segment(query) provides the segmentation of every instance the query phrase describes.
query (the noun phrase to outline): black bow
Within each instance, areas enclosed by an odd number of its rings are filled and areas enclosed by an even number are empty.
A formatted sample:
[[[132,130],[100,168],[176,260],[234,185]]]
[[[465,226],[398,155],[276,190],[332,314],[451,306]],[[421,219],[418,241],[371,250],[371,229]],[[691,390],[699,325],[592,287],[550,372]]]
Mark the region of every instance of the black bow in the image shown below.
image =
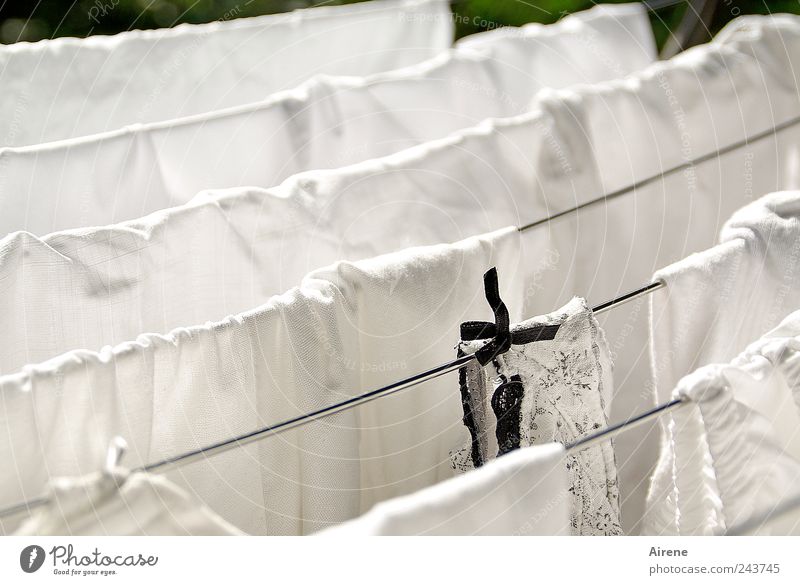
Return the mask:
[[[484,274],[484,286],[486,298],[494,314],[495,319],[494,328],[494,337],[476,352],[476,358],[483,367],[497,356],[508,351],[511,347],[510,320],[508,309],[500,297],[497,270],[494,266]]]
[[[476,358],[483,367],[497,356],[507,352],[513,343],[525,344],[538,341],[553,340],[561,324],[547,325],[540,325],[512,333],[510,329],[510,319],[508,309],[500,297],[497,272],[496,268],[492,268],[484,274],[484,285],[486,298],[495,315],[495,323],[479,321],[470,321],[461,324],[461,338],[464,341],[486,339],[492,338],[484,346],[475,353]]]

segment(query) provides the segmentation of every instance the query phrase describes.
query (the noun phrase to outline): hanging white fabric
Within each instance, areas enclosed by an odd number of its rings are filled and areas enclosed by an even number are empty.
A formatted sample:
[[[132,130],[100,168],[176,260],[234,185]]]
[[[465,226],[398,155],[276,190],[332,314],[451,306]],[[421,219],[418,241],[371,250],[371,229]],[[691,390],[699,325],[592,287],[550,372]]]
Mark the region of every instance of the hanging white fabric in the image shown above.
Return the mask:
[[[657,272],[655,277],[665,281],[666,288],[653,294],[651,304],[651,323],[655,389],[654,400],[660,401],[669,395],[682,376],[703,365],[727,362],[743,351],[747,345],[779,324],[785,315],[800,306],[800,190],[769,194],[737,211],[723,226],[719,245],[693,255]]]
[[[533,95],[542,87],[560,87],[581,82],[597,82],[633,72],[649,64],[656,55],[645,8],[641,5],[602,6],[568,17],[551,26],[529,26],[511,29],[503,35],[487,33],[421,64],[367,77],[339,77],[319,76],[297,88],[268,97],[265,101],[174,121],[121,128],[95,136],[30,147],[0,150],[0,235],[23,229],[40,236],[56,230],[114,223],[187,202],[200,190],[241,186],[272,187],[296,172],[337,167],[388,154],[475,124],[488,117],[509,117],[527,112]]]
[[[570,532],[567,499],[568,482],[565,471],[563,445],[552,443],[518,450],[466,475],[454,478],[407,496],[381,503],[361,517],[320,533],[322,537],[347,537],[373,535],[453,535],[457,536],[480,535],[528,536],[535,535],[566,535]]]
[[[794,16],[746,17],[731,22],[710,45],[694,48],[628,79],[557,92],[540,105],[571,112],[584,123],[574,131],[589,135],[601,186],[598,193],[610,193],[654,174],[769,129],[800,114],[795,72],[800,74],[800,20]],[[548,227],[552,242],[543,244],[564,270],[542,270],[536,289],[537,302],[556,307],[577,293],[590,299],[608,299],[649,282],[657,269],[713,245],[721,224],[737,209],[762,194],[778,190],[800,188],[799,163],[796,145],[800,139],[800,127],[796,127],[658,181],[653,181],[620,198],[573,214]],[[610,420],[622,420],[653,406],[646,299],[642,299],[611,311],[601,319],[618,373]],[[628,533],[638,533],[643,510],[646,487],[658,445],[655,425],[648,424],[622,434],[615,443],[619,467],[623,525]],[[571,206],[559,203],[551,212]]]
[[[51,482],[47,505],[35,511],[15,532],[15,536],[211,536],[241,535],[241,532],[195,500],[188,492],[177,487],[163,477],[139,473],[130,473],[121,467],[112,470],[97,472],[78,478],[57,478]]]
[[[301,284],[256,310],[213,323],[175,330],[167,335],[145,334],[133,341],[98,351],[78,350],[0,380],[2,418],[8,425],[0,443],[0,458],[14,462],[15,478],[0,485],[0,502],[15,502],[45,491],[48,476],[81,476],[101,467],[110,439],[120,434],[129,445],[125,464],[134,467],[322,407],[449,360],[457,339],[459,323],[470,318],[490,319],[492,314],[483,296],[483,273],[493,265],[499,269],[502,298],[508,303],[512,320],[520,320],[525,262],[519,232],[511,228],[455,244],[413,249],[352,264],[343,262],[310,274]],[[410,493],[452,476],[448,452],[465,441],[459,401],[450,378],[427,382],[423,392],[410,392],[373,402],[305,427],[171,472],[167,477],[190,490],[218,514],[247,533],[306,534],[357,516],[386,498]],[[4,531],[14,530],[14,524],[5,523]]]
[[[696,535],[721,533],[764,509],[796,494],[800,473],[800,407],[800,311],[787,316],[779,326],[749,346],[730,363],[706,365],[680,380],[673,395],[686,397],[697,405],[694,409],[684,408],[663,419],[663,437],[659,462],[650,487],[644,532],[657,535]],[[766,534],[797,534],[800,529],[800,516],[794,514],[761,527],[760,532]]]
[[[111,36],[92,36],[86,39],[65,38],[0,46],[0,146],[25,146],[117,129],[130,124],[165,120],[258,101],[279,90],[292,88],[315,74],[364,75],[410,65],[428,58],[452,44],[453,24],[447,0],[386,0],[346,6],[324,7],[252,18],[239,18],[241,10],[231,10],[217,22],[148,31],[130,31]]]
[[[248,199],[255,210],[241,233],[220,230],[224,238],[212,253],[193,255],[190,251],[209,236],[184,214],[185,227],[174,229],[170,246],[161,247],[148,239],[164,226],[171,211],[136,224],[114,228],[90,246],[71,248],[94,239],[99,232],[91,230],[36,239],[25,235],[26,247],[7,239],[4,254],[8,268],[22,262],[25,276],[42,277],[25,258],[48,258],[54,268],[48,277],[71,291],[81,289],[52,274],[69,266],[61,260],[86,255],[67,276],[87,283],[82,290],[122,293],[118,308],[103,299],[106,323],[141,325],[142,314],[156,326],[164,325],[158,304],[125,304],[125,290],[153,290],[181,311],[191,311],[189,299],[215,298],[214,311],[236,312],[233,306],[291,286],[294,272],[314,267],[326,257],[312,250],[334,249],[332,260],[349,254],[351,259],[408,245],[459,239],[467,229],[487,231],[494,220],[516,225],[593,198],[597,194],[685,160],[685,142],[694,156],[707,152],[796,116],[796,93],[786,72],[798,68],[793,59],[800,36],[796,17],[746,18],[731,25],[715,42],[653,67],[627,80],[577,88],[541,97],[539,111],[511,120],[491,122],[457,135],[342,171],[307,173],[284,183],[295,195],[270,198],[256,190],[230,194],[183,208],[218,215],[221,222],[236,209],[235,197]],[[673,177],[606,206],[595,207],[522,236],[536,253],[529,257],[522,309],[525,316],[546,312],[577,290],[591,299],[606,299],[648,281],[654,269],[710,245],[709,235],[729,212],[720,210],[760,192],[791,184],[796,178],[775,171],[791,167],[792,131],[692,170],[693,174]],[[612,408],[612,419],[621,419],[651,403],[642,391],[650,381],[646,357],[647,337],[642,304],[634,304],[600,320],[625,375]],[[618,440],[624,523],[633,531],[643,508],[644,490],[627,488],[645,483],[653,463],[641,433],[632,431]],[[40,339],[55,344],[41,349],[24,340],[11,346],[7,363],[24,359],[34,349],[49,358],[60,340],[46,331],[83,333],[82,324],[65,327],[59,319],[71,310],[54,311],[46,287],[14,285],[19,303],[33,290],[42,291],[36,303],[47,310],[17,312],[6,331],[26,330],[16,319],[43,318]],[[181,289],[181,277],[202,264],[208,273]],[[745,118],[729,95],[738,95],[741,103],[771,103],[771,108],[750,107]],[[157,284],[172,269],[171,285],[148,289],[148,272]],[[82,315],[86,294],[72,295],[76,315]],[[282,236],[304,230],[305,245]],[[278,267],[278,276],[261,279],[268,267]],[[739,180],[750,164],[754,171],[748,182]],[[270,213],[279,202],[292,212]],[[207,305],[204,313],[188,317],[209,320]],[[238,256],[241,268],[225,268]],[[106,329],[113,344],[116,325]],[[124,318],[120,306],[135,307]],[[397,217],[403,217],[402,229],[397,229]]]
[[[793,63],[767,40],[780,33],[787,43],[800,38],[796,27],[774,27],[767,19],[755,22],[767,32],[756,41],[734,39],[698,49],[669,64],[659,64],[626,82],[589,86],[542,99],[541,109],[516,118],[488,121],[480,126],[393,155],[341,169],[303,173],[270,190],[252,189],[205,193],[188,205],[115,226],[57,233],[41,239],[21,233],[0,242],[0,273],[12,302],[0,308],[0,326],[8,342],[0,353],[0,372],[10,373],[23,364],[39,362],[75,347],[95,348],[128,340],[145,331],[158,333],[244,311],[295,285],[309,271],[336,260],[364,258],[409,246],[458,240],[465,235],[523,223],[598,196],[604,186],[598,174],[610,161],[596,162],[594,152],[608,152],[611,161],[640,155],[636,146],[643,120],[663,120],[663,127],[640,147],[669,164],[682,159],[678,140],[670,123],[668,102],[660,97],[662,78],[681,84],[684,107],[691,114],[707,108],[703,92],[720,85],[746,98],[770,91],[775,110],[786,116],[797,99],[770,78],[759,86],[751,82],[763,64],[782,62],[775,70],[792,69]],[[539,253],[531,263],[534,275],[526,294],[525,315],[544,314],[579,290],[592,299],[606,299],[646,282],[661,259],[677,260],[685,254],[685,238],[660,236],[661,222],[687,230],[680,208],[665,217],[659,200],[664,196],[657,185],[637,198],[614,202],[608,210],[584,211],[577,217],[592,217],[588,223],[574,218],[527,232],[525,238]],[[637,102],[652,104],[638,116],[629,113],[617,134],[599,131],[587,141],[586,129],[600,125],[612,107],[624,111]],[[702,152],[714,146],[715,120],[696,123],[708,131],[699,134]],[[699,210],[715,205],[720,192],[710,189],[696,204]],[[700,222],[691,229],[700,250],[710,225]],[[732,63],[724,78],[714,68],[726,54]],[[761,153],[758,161],[764,168],[776,165],[774,153]],[[608,187],[645,174],[634,167],[633,177],[610,177]],[[682,188],[680,179],[672,179],[670,197],[679,200]],[[646,344],[646,328],[637,327],[633,335]],[[624,319],[614,333],[632,328]],[[389,229],[402,216],[403,230]],[[758,60],[736,56],[756,53]],[[707,79],[700,71],[716,72]]]
[[[274,189],[242,189],[203,193],[188,205],[155,213],[140,220],[98,228],[64,231],[42,239],[20,232],[0,241],[0,270],[10,303],[0,306],[0,328],[8,339],[0,348],[0,373],[12,373],[24,364],[40,362],[77,347],[91,349],[127,341],[144,332],[165,333],[175,328],[199,324],[250,309],[296,285],[308,272],[341,259],[357,260],[417,245],[456,241],[464,237],[522,223],[527,217],[547,215],[549,200],[570,201],[576,192],[590,197],[597,185],[588,144],[560,131],[562,124],[574,124],[534,113],[517,118],[489,121],[475,128],[386,157],[335,170],[299,173]],[[554,140],[574,163],[566,174],[549,151]],[[525,235],[532,248],[546,235]],[[403,229],[391,229],[402,217]]]

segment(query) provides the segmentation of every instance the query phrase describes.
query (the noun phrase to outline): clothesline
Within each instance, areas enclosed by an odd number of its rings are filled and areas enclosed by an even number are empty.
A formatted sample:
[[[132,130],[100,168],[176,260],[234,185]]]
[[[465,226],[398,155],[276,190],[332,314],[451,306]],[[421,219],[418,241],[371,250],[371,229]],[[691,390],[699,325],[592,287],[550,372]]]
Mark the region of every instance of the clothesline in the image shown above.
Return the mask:
[[[796,116],[771,128],[698,157],[684,162],[652,175],[612,192],[570,208],[518,227],[519,232],[524,232],[535,227],[546,224],[565,216],[600,203],[606,203],[610,201],[674,174],[691,168],[719,157],[774,135],[782,131],[800,124],[800,116]]]
[[[193,463],[198,460],[205,459],[257,442],[264,438],[292,430],[307,424],[362,405],[381,397],[388,396],[457,370],[477,358],[477,354],[470,354],[385,386],[319,409],[248,433],[171,457],[133,469],[134,472],[164,472]],[[679,400],[655,408],[578,440],[564,447],[567,451],[576,450],[580,451],[604,440],[608,440],[626,428],[632,428],[678,405]],[[594,313],[602,312],[618,306],[663,287],[663,283],[656,282],[601,304],[593,309]],[[0,510],[0,518],[15,515],[46,504],[47,500],[44,496],[20,503]]]

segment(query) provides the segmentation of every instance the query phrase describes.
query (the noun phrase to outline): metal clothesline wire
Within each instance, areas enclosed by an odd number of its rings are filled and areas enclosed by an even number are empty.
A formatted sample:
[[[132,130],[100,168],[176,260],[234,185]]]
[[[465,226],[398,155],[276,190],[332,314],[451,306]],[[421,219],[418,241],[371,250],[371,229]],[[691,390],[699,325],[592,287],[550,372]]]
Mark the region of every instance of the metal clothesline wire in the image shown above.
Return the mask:
[[[383,397],[391,395],[454,371],[476,359],[476,354],[470,354],[382,387],[308,413],[303,414],[257,430],[132,469],[135,472],[161,473],[221,454],[296,428]],[[611,438],[629,426],[643,423],[663,411],[663,406],[655,409],[586,437],[566,447],[567,450],[581,450],[597,442]],[[594,314],[601,313],[647,294],[664,286],[662,282],[655,282],[601,304],[593,309]],[[48,501],[46,497],[37,498],[13,505],[0,510],[0,518],[16,515],[44,505]]]
[[[246,434],[146,465],[136,470],[145,472],[162,471],[185,465],[199,459],[215,455],[250,444],[270,435],[274,435],[361,405],[383,397],[388,396],[455,371],[476,359],[476,354],[469,354],[382,387],[345,400]],[[648,285],[598,306],[600,312],[625,303],[664,286],[660,281]]]
[[[136,468],[132,471],[147,472],[163,472],[242,447],[260,440],[361,405],[381,397],[390,395],[454,371],[476,359],[475,353],[440,365],[385,386],[353,397],[338,403],[238,436]],[[703,163],[794,126],[800,123],[800,115],[774,127],[712,152],[672,167],[611,193],[517,228],[522,232],[601,202],[606,202],[675,173]],[[623,430],[642,423],[684,403],[678,400],[658,406],[632,418],[602,430],[565,447],[570,450],[581,449],[603,440],[608,440]],[[596,315],[666,286],[663,282],[653,282],[597,306],[592,310]],[[26,511],[46,503],[46,498],[40,497],[0,510],[0,518]]]
[[[161,473],[227,452],[321,419],[412,387],[454,371],[476,359],[476,354],[470,354],[382,387],[308,413],[303,414],[257,430],[135,468],[132,472],[157,472]],[[654,409],[632,419],[596,433],[566,447],[568,450],[588,448],[594,442],[610,438],[632,424],[640,424],[661,411]],[[655,282],[601,304],[593,309],[594,314],[601,313],[647,294],[664,286],[662,282]],[[28,511],[47,503],[47,497],[38,497],[0,510],[0,518],[11,516]]]
[[[542,219],[521,226],[517,229],[522,232],[553,221],[581,210],[600,203],[606,203],[619,197],[658,181],[678,172],[684,171],[759,141],[774,135],[782,131],[800,124],[800,115],[780,123],[771,128],[698,157],[681,163],[612,192],[562,211],[557,212]]]

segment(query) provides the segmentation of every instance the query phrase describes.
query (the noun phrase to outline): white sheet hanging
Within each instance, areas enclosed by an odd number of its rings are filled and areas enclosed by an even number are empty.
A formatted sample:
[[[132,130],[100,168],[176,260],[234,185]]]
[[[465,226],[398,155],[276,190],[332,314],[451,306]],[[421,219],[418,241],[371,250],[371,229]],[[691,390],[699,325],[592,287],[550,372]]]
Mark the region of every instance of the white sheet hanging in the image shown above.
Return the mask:
[[[588,147],[560,135],[558,125],[548,118],[533,114],[514,119],[489,121],[480,127],[387,157],[336,170],[302,173],[273,189],[247,189],[205,193],[188,205],[159,212],[139,220],[101,228],[68,231],[39,239],[21,232],[0,241],[0,286],[9,303],[0,306],[0,328],[8,341],[0,346],[0,373],[12,373],[24,364],[42,361],[74,348],[92,349],[129,340],[144,332],[165,333],[171,329],[220,319],[250,309],[297,284],[307,272],[341,259],[361,259],[417,245],[445,242],[523,222],[526,217],[547,215],[547,198],[572,199],[574,192],[592,194],[597,184]],[[575,161],[589,161],[585,171],[578,162],[564,174],[548,151],[553,140]],[[400,217],[404,228],[392,229]]]
[[[723,227],[719,245],[691,256],[657,272],[655,277],[663,280],[668,287],[654,293],[651,304],[651,321],[655,400],[663,401],[686,373],[704,365],[727,362],[744,350],[747,345],[777,325],[784,316],[800,306],[800,190],[767,195],[737,211]]]
[[[365,77],[318,77],[295,89],[274,95],[258,103],[174,121],[128,127],[103,134],[34,147],[0,150],[0,236],[22,229],[40,235],[57,230],[106,224],[130,219],[188,201],[200,190],[241,186],[272,187],[294,173],[314,169],[333,168],[385,155],[475,124],[488,117],[507,117],[527,112],[533,95],[542,87],[559,87],[580,82],[597,82],[635,71],[649,64],[656,56],[646,12],[642,5],[602,6],[568,17],[552,26],[529,26],[475,40],[424,63],[388,73]]]
[[[664,434],[659,462],[653,477],[648,498],[644,532],[657,535],[692,535],[721,533],[785,498],[796,495],[800,478],[800,409],[798,405],[800,394],[800,311],[787,316],[778,327],[753,344],[728,364],[708,364],[680,380],[673,396],[691,399],[695,404],[662,419]],[[800,529],[800,517],[794,514],[762,527],[761,532],[767,534],[797,534]]]
[[[235,8],[218,22],[149,31],[131,31],[112,36],[92,36],[86,39],[66,38],[0,46],[0,146],[22,146],[87,135],[138,123],[171,119],[262,100],[271,93],[296,86],[315,74],[364,75],[405,66],[428,58],[452,44],[453,25],[448,3],[444,0],[386,0],[349,6],[321,7],[284,14],[240,19]]]
[[[99,352],[75,351],[0,381],[0,418],[7,423],[0,442],[0,457],[12,471],[0,479],[0,503],[13,503],[43,492],[49,476],[77,476],[100,469],[110,440],[119,434],[129,443],[125,464],[134,467],[295,416],[451,360],[460,322],[469,318],[489,319],[492,314],[483,295],[483,272],[497,265],[501,292],[514,320],[519,320],[525,265],[519,234],[512,228],[454,244],[415,249],[355,263],[340,263],[308,275],[301,286],[271,300],[261,308],[219,322],[175,331],[165,336],[151,335]],[[168,475],[246,533],[298,534],[312,532],[358,515],[383,499],[409,493],[452,476],[448,451],[463,442],[460,402],[451,378],[445,377],[255,444],[174,471]]]
[[[665,166],[682,159],[676,142],[666,154],[667,138],[649,148],[639,140],[641,120],[664,120],[658,136],[670,136],[668,100],[662,93],[663,80],[682,81],[705,69],[713,72],[690,85],[684,81],[681,95],[686,112],[699,114],[706,108],[704,93],[720,84],[746,98],[771,90],[774,80],[760,86],[750,82],[764,64],[783,59],[783,70],[794,64],[772,46],[769,33],[752,42],[737,40],[697,49],[671,64],[658,64],[632,79],[546,97],[539,110],[515,118],[493,121],[393,155],[340,169],[299,174],[276,188],[204,193],[189,205],[107,228],[67,231],[40,238],[18,233],[0,242],[0,268],[5,294],[14,301],[0,308],[0,326],[9,341],[0,352],[0,372],[10,373],[23,364],[44,360],[75,347],[95,348],[131,339],[141,332],[164,333],[176,327],[218,319],[248,309],[295,285],[306,272],[336,260],[364,258],[413,245],[451,241],[511,224],[519,225],[597,196],[603,191],[599,174],[606,165],[594,161],[593,150],[607,147],[610,164],[635,155],[648,164],[643,171],[631,164],[629,181],[653,170],[653,162],[638,151],[665,158]],[[532,264],[537,279],[526,293],[526,315],[545,313],[577,291],[588,291],[590,299],[606,299],[647,282],[661,258],[676,260],[684,255],[685,238],[661,236],[661,223],[686,230],[685,210],[664,205],[662,186],[643,193],[641,206],[634,196],[536,230],[541,254]],[[640,116],[629,113],[617,134],[599,131],[589,143],[585,131],[607,120],[610,107],[626,113],[634,103],[649,103]],[[800,45],[800,27],[770,24],[764,19],[759,25]],[[714,219],[707,211],[690,231],[700,250]],[[787,118],[797,95],[772,90],[772,102]],[[719,192],[711,188],[693,203],[700,210],[718,205]],[[612,345],[620,360],[628,365],[645,356]],[[714,120],[706,122],[701,153],[713,147]],[[679,176],[671,185],[670,199],[687,197]],[[759,153],[758,164],[775,166],[774,153]],[[618,187],[624,178],[613,175],[605,181],[608,189]],[[645,327],[630,333],[646,343]],[[386,229],[403,217],[403,230]],[[736,56],[757,53],[758,60]]]
[[[96,472],[82,478],[56,478],[47,493],[48,502],[42,507],[35,510],[13,535],[60,536],[214,536],[239,535],[243,534],[196,501],[185,491],[175,486],[163,477],[141,473],[130,473],[126,470],[120,468],[107,472]]]

